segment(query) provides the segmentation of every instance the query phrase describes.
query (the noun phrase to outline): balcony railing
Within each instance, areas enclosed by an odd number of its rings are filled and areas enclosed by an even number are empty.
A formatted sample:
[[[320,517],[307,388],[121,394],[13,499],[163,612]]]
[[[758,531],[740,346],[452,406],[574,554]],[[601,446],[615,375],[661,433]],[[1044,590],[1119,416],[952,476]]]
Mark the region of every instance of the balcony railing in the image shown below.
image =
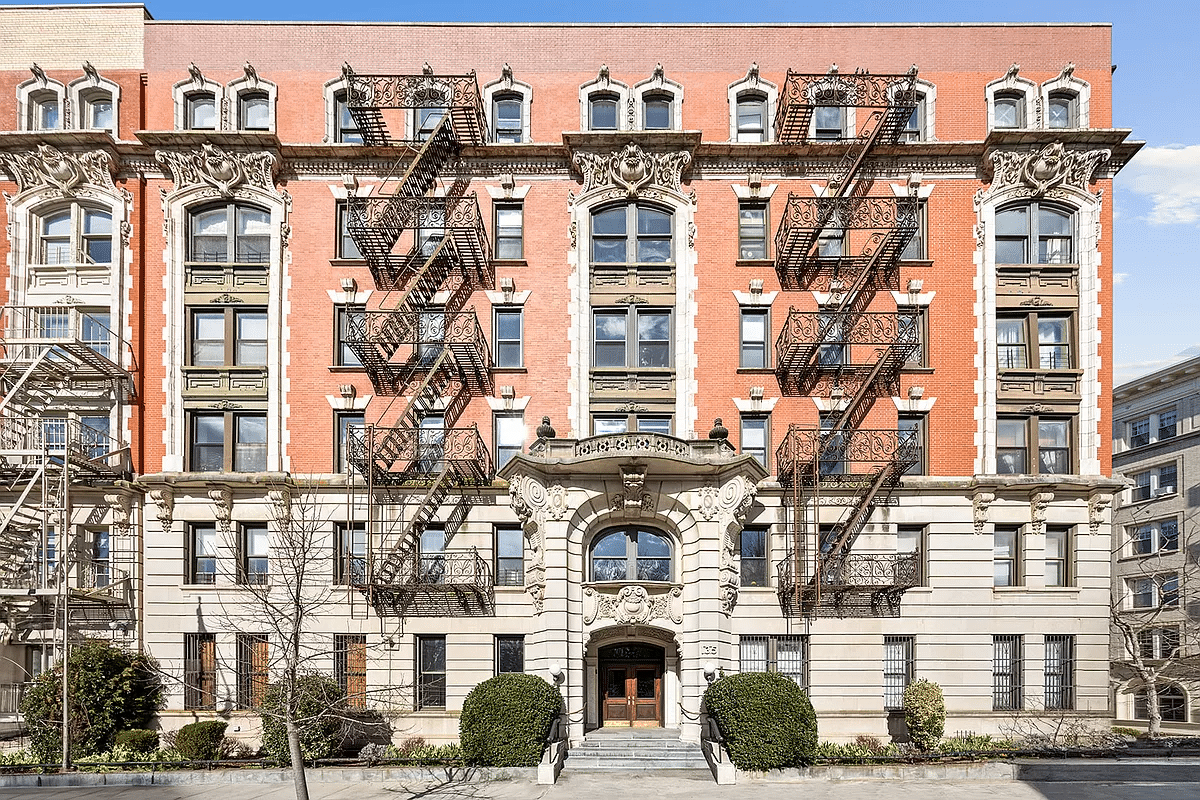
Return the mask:
[[[476,428],[395,428],[373,427],[362,429],[349,429],[347,438],[348,461],[353,468],[379,486],[425,486],[434,483],[444,471],[449,471],[455,485],[474,486],[490,483],[493,473],[491,454]]]
[[[886,616],[899,614],[899,599],[906,590],[920,584],[920,554],[848,554],[828,559],[818,557],[813,574],[797,576],[795,570],[798,563],[802,571],[809,568],[802,556],[798,561],[796,552],[789,552],[788,557],[776,563],[778,595],[785,614],[806,614],[850,616]]]
[[[780,482],[791,485],[795,480],[807,485],[817,481],[824,483],[853,483],[878,476],[882,470],[889,470],[897,476],[920,461],[920,442],[916,432],[887,429],[862,429],[833,432],[801,427],[793,424],[777,449],[776,454]]]
[[[813,139],[811,125],[815,110],[820,107],[833,107],[866,109],[871,112],[868,116],[878,116],[879,132],[876,140],[886,144],[897,141],[917,104],[915,89],[916,68],[905,74],[836,73],[804,74],[789,70],[778,101],[775,122],[776,140],[785,143],[800,143]],[[847,121],[838,135],[829,137],[834,140],[856,139],[870,134],[874,127],[859,117],[851,129]]]
[[[490,385],[492,362],[491,350],[474,309],[455,313],[373,310],[346,317],[346,328],[343,341],[358,357],[379,391],[391,394],[414,377],[439,367],[443,350],[447,349],[454,355],[454,365],[468,390],[474,391]]]
[[[487,140],[487,128],[480,91],[475,74],[459,75],[438,75],[430,73],[397,75],[373,74],[358,74],[347,68],[344,73],[348,84],[348,109],[358,124],[367,144],[391,144],[405,141],[405,134],[389,136],[382,112],[386,110],[428,110],[445,109],[453,121],[456,138],[467,144],[484,144]],[[429,121],[416,117],[410,123],[419,138],[421,124]],[[392,123],[401,132],[410,125],[409,119]]]
[[[491,612],[494,593],[494,582],[490,564],[473,549],[462,551],[446,551],[434,554],[413,554],[385,553],[374,557],[369,576],[387,575],[387,582],[367,577],[368,584],[359,587],[367,594],[380,614],[408,614],[422,616],[452,616],[486,614]]]
[[[134,365],[131,347],[94,314],[74,306],[5,306],[0,327],[3,332],[3,361],[31,361],[47,353],[52,364],[58,363],[73,373],[72,377],[77,380],[101,378],[127,378]]]
[[[736,456],[736,450],[724,439],[685,440],[664,434],[651,432],[629,432],[594,436],[579,440],[554,438],[537,440],[528,448],[529,455],[542,458],[570,458],[635,455],[650,456],[659,455],[696,461],[713,460],[727,460]]]
[[[33,682],[0,684],[0,715],[14,715],[20,713],[20,704],[28,688]]]
[[[873,367],[892,350],[896,350],[894,361],[902,363],[920,346],[920,320],[916,315],[880,312],[840,315],[817,312],[803,312],[792,308],[776,341],[776,369],[783,375],[812,367],[819,369],[860,369]]]
[[[10,456],[8,463],[13,464],[15,459],[22,459],[27,463],[39,460],[44,456],[69,458],[72,464],[96,474],[118,476],[130,473],[132,466],[129,448],[117,440],[82,423],[78,419],[48,417],[0,416],[0,452]]]

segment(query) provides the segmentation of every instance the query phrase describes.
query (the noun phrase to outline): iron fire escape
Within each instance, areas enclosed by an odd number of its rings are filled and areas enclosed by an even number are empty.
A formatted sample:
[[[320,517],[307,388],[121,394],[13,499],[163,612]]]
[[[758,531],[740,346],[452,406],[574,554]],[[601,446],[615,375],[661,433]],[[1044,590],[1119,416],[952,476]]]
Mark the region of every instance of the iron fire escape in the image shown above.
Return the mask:
[[[55,628],[120,627],[133,623],[133,587],[132,560],[135,553],[119,523],[92,536],[104,537],[87,553],[78,538],[75,508],[104,506],[104,492],[121,494],[117,482],[131,479],[130,447],[81,421],[78,412],[96,395],[115,398],[118,408],[134,392],[132,351],[127,344],[80,309],[70,306],[6,306],[0,324],[0,474],[5,499],[0,522],[0,618],[16,641],[32,641],[35,632]]]
[[[918,443],[896,430],[867,430],[859,428],[876,397],[898,393],[899,371],[920,344],[915,317],[869,310],[877,291],[899,289],[899,259],[918,226],[918,198],[873,193],[870,157],[876,146],[896,143],[916,106],[915,67],[904,75],[788,73],[775,118],[776,140],[789,144],[807,144],[819,138],[840,149],[840,158],[822,196],[790,195],[776,235],[776,270],[785,290],[808,290],[829,295],[819,312],[791,310],[776,343],[776,374],[782,393],[825,398],[827,411],[816,429],[792,424],[777,451],[779,480],[788,490],[792,549],[778,565],[780,606],[789,615],[883,615],[897,613],[901,593],[917,581],[917,560],[911,556],[853,553],[855,541],[880,499],[919,458]],[[819,520],[822,490],[835,491],[845,510],[839,522],[823,526]],[[839,108],[842,132],[816,129],[818,109]]]
[[[377,422],[349,440],[349,462],[365,478],[376,513],[369,514],[366,568],[353,580],[379,615],[446,615],[491,613],[493,585],[489,564],[473,550],[444,550],[469,509],[471,487],[487,485],[494,475],[490,454],[475,425],[455,427],[472,398],[492,391],[490,350],[474,308],[465,305],[474,291],[495,286],[491,252],[476,194],[464,192],[470,179],[457,175],[435,194],[440,178],[459,161],[462,147],[487,142],[481,97],[475,75],[360,75],[347,68],[348,108],[366,146],[400,151],[391,173],[368,195],[348,198],[348,230],[369,265],[377,290],[364,314],[352,318],[345,344],[358,356],[378,394],[402,403],[402,411],[390,417],[391,403]],[[421,554],[421,537],[451,502],[442,545],[436,552]]]

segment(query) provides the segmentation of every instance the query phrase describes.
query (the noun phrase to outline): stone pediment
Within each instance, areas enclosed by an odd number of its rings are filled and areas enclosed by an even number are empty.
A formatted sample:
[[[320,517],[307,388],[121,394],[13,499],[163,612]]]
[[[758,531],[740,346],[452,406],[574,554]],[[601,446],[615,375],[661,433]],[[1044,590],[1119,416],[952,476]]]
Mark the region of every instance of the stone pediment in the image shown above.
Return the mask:
[[[608,191],[617,196],[633,198],[658,190],[664,190],[679,195],[685,194],[682,184],[683,177],[692,163],[694,147],[668,147],[662,150],[647,148],[628,138],[630,134],[626,133],[616,141],[593,143],[586,149],[572,147],[571,166],[583,177],[583,195],[599,191]],[[601,149],[605,143],[612,149]],[[624,140],[623,147],[617,143]]]

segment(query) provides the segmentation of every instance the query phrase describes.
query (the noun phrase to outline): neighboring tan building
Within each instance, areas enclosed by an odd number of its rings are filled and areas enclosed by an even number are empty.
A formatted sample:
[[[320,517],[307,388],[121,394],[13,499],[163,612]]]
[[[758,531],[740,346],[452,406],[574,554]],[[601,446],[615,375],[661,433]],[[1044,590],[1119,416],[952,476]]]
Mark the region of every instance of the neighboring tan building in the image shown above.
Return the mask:
[[[466,692],[496,671],[523,670],[559,682],[574,741],[598,725],[659,724],[696,740],[702,692],[717,671],[779,670],[809,690],[825,739],[886,734],[905,684],[923,676],[945,687],[949,731],[999,732],[1019,709],[1108,721],[1110,498],[1123,484],[1110,478],[1112,177],[1141,146],[1112,126],[1111,29],[1106,25],[557,25],[157,22],[136,5],[0,8],[0,161],[5,171],[7,503],[3,578],[8,637],[0,676],[16,685],[46,663],[63,595],[72,624],[147,649],[173,677],[163,726],[231,710],[244,733],[282,642],[251,600],[279,572],[284,532],[312,532],[311,580],[329,600],[304,633],[311,662],[370,704],[408,713],[402,730],[434,740],[453,738]]]
[[[1112,649],[1115,714],[1119,725],[1146,726],[1150,711],[1145,685],[1148,675],[1156,676],[1163,731],[1194,734],[1200,726],[1200,628],[1197,624],[1200,543],[1195,516],[1200,500],[1200,489],[1192,479],[1200,468],[1200,436],[1200,358],[1192,358],[1115,387],[1113,416],[1114,470],[1126,479],[1129,488],[1119,494],[1114,512],[1113,579],[1114,628]]]

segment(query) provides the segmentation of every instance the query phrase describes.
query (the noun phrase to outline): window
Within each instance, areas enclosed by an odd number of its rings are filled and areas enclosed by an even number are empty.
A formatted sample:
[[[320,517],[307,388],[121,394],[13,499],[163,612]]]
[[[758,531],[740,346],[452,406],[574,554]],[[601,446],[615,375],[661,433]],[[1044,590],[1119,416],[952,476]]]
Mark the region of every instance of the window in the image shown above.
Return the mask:
[[[344,201],[339,201],[336,206],[337,222],[337,240],[335,246],[335,258],[351,260],[361,260],[363,257],[354,238],[351,234],[349,229],[351,220],[348,204]]]
[[[417,687],[416,710],[431,709],[444,709],[446,705],[446,636],[417,636]]]
[[[1148,609],[1174,607],[1178,605],[1179,597],[1179,578],[1177,573],[1165,573],[1159,575],[1128,579],[1127,586],[1131,598],[1132,608],[1137,609]]]
[[[498,306],[493,308],[494,327],[493,331],[494,353],[494,368],[523,368],[523,309],[519,307],[508,307]]]
[[[994,129],[1015,129],[1025,127],[1025,99],[1023,94],[1016,92],[999,92],[994,95],[993,104],[993,111]]]
[[[897,310],[897,341],[911,347],[907,357],[906,366],[913,367],[928,367],[926,342],[928,337],[928,308],[924,306],[900,306]]]
[[[1018,528],[997,526],[994,533],[994,587],[1008,587],[1020,585],[1020,577],[1018,555],[1019,533]]]
[[[740,547],[741,585],[745,587],[767,587],[767,556],[769,528],[765,527],[746,527],[741,531]]]
[[[268,131],[270,127],[270,110],[269,97],[266,92],[247,92],[241,94],[238,99],[238,126],[240,130],[255,131]]]
[[[846,110],[845,106],[829,105],[819,105],[813,111],[813,138],[820,140],[835,140],[845,138]]]
[[[1023,706],[1023,657],[1022,637],[1018,635],[995,635],[993,639],[993,710],[1020,710]]]
[[[741,421],[741,431],[740,435],[741,453],[745,455],[751,455],[766,468],[768,463],[768,420],[766,416],[760,415],[756,416],[742,416]]]
[[[807,669],[808,637],[800,635],[776,636],[745,636],[739,636],[739,668],[741,672],[776,672],[790,678],[803,689],[807,690]]]
[[[1049,96],[1046,119],[1047,125],[1051,129],[1074,128],[1079,126],[1078,103],[1078,96],[1070,92],[1052,92]]]
[[[626,309],[596,310],[594,314],[595,347],[594,354],[595,367],[606,367],[667,368],[671,366],[671,310],[638,307]]]
[[[832,432],[840,415],[831,412],[822,412],[819,421],[820,430],[823,432],[821,436],[822,448],[818,468],[820,475],[837,475],[846,474],[847,470],[846,453],[846,439],[843,432]]]
[[[1025,369],[1032,366],[1027,344],[1035,330],[1037,335],[1036,368],[1046,370],[1071,368],[1071,316],[1032,313],[1016,317],[1000,317],[996,322],[999,369]]]
[[[921,93],[915,93],[916,106],[906,121],[904,126],[900,133],[900,141],[907,142],[918,142],[926,138],[924,132],[926,128],[925,118],[926,114],[926,96]]]
[[[927,416],[923,414],[901,414],[898,418],[898,426],[899,444],[903,451],[915,456],[915,460],[912,464],[903,474],[907,475],[923,475],[927,473],[926,456],[928,451],[927,442]]]
[[[335,307],[336,329],[337,334],[335,356],[337,366],[354,367],[362,367],[361,359],[350,343],[366,341],[366,314],[365,307],[360,305],[340,305]]]
[[[268,528],[266,524],[248,524],[242,526],[241,569],[242,582],[249,585],[266,585],[269,581],[269,539]]]
[[[767,353],[769,322],[769,310],[765,308],[750,308],[742,307],[740,315],[740,356],[739,367],[747,369],[765,369],[768,365]]]
[[[495,203],[494,210],[495,258],[500,259],[518,260],[523,258],[523,203]]]
[[[367,550],[366,543],[366,531],[363,523],[339,523],[334,527],[335,539],[335,583],[346,585],[357,585],[363,583],[366,577]]]
[[[363,144],[363,137],[356,121],[350,112],[347,99],[348,91],[340,91],[334,94],[335,110],[335,121],[334,140],[339,143]]]
[[[190,469],[197,472],[212,471],[257,472],[265,471],[267,450],[267,424],[265,415],[244,413],[207,413],[193,412],[191,416],[191,436]]]
[[[33,92],[29,97],[27,126],[27,130],[42,131],[57,130],[62,127],[61,112],[61,107],[58,94],[50,90]]]
[[[518,94],[502,94],[495,97],[493,101],[493,138],[496,143],[518,143],[522,141],[523,135],[523,120],[522,115],[523,97]]]
[[[496,586],[522,586],[524,582],[524,535],[521,526],[499,526],[495,527],[496,545]]]
[[[265,309],[245,309],[238,307],[199,309],[193,307],[191,311],[191,333],[190,366],[205,367],[242,366],[260,367],[267,365],[267,313]]]
[[[748,92],[738,96],[736,110],[736,142],[767,142],[767,97],[759,93]]]
[[[928,217],[928,203],[924,200],[920,200],[917,205],[917,226],[901,255],[901,260],[928,260],[927,243]]]
[[[361,634],[334,634],[335,660],[335,676],[349,708],[362,709],[366,708],[367,686],[367,649],[366,636]]]
[[[668,415],[622,413],[624,414],[594,414],[593,419],[593,435],[621,434],[632,431],[660,433],[670,435],[672,431],[672,418]]]
[[[430,99],[433,104],[429,106],[414,109],[414,126],[415,138],[420,141],[425,141],[432,137],[436,129],[446,115],[447,110],[443,102],[439,102],[441,94],[435,91]]]
[[[111,418],[107,415],[88,415],[79,417],[81,444],[90,459],[99,459],[117,448],[110,435]]]
[[[335,463],[338,472],[342,474],[349,474],[354,470],[349,460],[352,450],[351,436],[355,436],[355,441],[365,444],[365,414],[358,412],[338,412],[336,416],[336,426],[338,434],[336,445]]]
[[[598,535],[591,546],[591,581],[643,581],[666,582],[672,579],[671,541],[663,533],[643,528],[631,527],[606,530]]]
[[[81,95],[82,110],[81,125],[84,129],[113,131],[115,120],[113,97],[109,92],[97,89],[93,89]]]
[[[90,567],[90,574],[85,584],[90,588],[104,588],[109,586],[112,578],[111,567],[111,544],[110,533],[108,529],[96,529],[87,532],[91,542]]]
[[[184,634],[184,707],[189,710],[216,709],[216,658],[215,635],[210,633]]]
[[[916,573],[914,577],[917,585],[923,585],[925,580],[924,569],[924,546],[925,530],[923,526],[897,526],[897,555],[915,557],[916,565]]]
[[[1134,485],[1132,489],[1132,502],[1138,502],[1175,493],[1178,487],[1177,466],[1174,462],[1156,468],[1131,475]]]
[[[645,206],[630,204],[598,211],[592,215],[592,263],[597,264],[647,263],[671,263],[673,259],[672,236],[672,217],[669,213]]]
[[[1074,263],[1074,216],[1068,212],[1046,204],[1032,203],[1027,205],[1006,208],[996,213],[995,260],[997,264],[1038,264],[1059,265]]]
[[[211,585],[216,583],[217,563],[217,530],[214,524],[192,524],[190,528],[190,548],[187,582],[196,585]]]
[[[526,430],[522,412],[515,413],[497,413],[494,418],[495,463],[497,470],[508,462],[512,457],[522,452],[526,436]]]
[[[1170,626],[1166,627],[1148,628],[1137,631],[1138,650],[1141,658],[1152,660],[1167,659],[1175,657],[1178,653],[1180,645],[1180,631],[1178,627]]]
[[[495,674],[510,673],[520,673],[524,671],[524,636],[518,635],[496,635],[495,640]]]
[[[602,94],[594,94],[589,97],[589,129],[593,131],[614,131],[618,130],[619,99],[616,95]]]
[[[823,366],[840,366],[846,364],[848,354],[846,317],[838,314],[822,311],[818,317],[818,330],[822,332],[821,343],[818,347],[818,365]]]
[[[767,208],[766,204],[759,202],[739,202],[738,258],[743,260],[766,259],[768,236]]]
[[[841,228],[823,228],[818,236],[818,250],[817,254],[819,258],[839,258],[844,255],[845,247],[845,230]]]
[[[674,128],[673,119],[673,98],[670,94],[660,93],[643,95],[643,117],[642,121],[644,130],[670,130]]]
[[[1173,438],[1177,435],[1177,415],[1175,409],[1163,410],[1159,415],[1157,435],[1158,440]]]
[[[446,578],[446,559],[445,555],[446,531],[442,524],[426,526],[421,532],[419,539],[420,579],[422,583],[431,584],[441,584]]]
[[[1069,586],[1071,582],[1070,557],[1070,549],[1071,541],[1069,529],[1058,527],[1048,527],[1045,534],[1044,569],[1045,585],[1049,587],[1062,587]]]
[[[223,206],[193,212],[189,218],[188,259],[193,262],[247,263],[259,264],[268,263],[270,256],[271,234],[271,217],[268,211],[246,206],[228,204]]]
[[[1069,710],[1074,708],[1074,635],[1053,635],[1047,634],[1045,638],[1044,669],[1044,706],[1046,710]]]
[[[215,130],[217,126],[217,115],[215,94],[210,92],[195,92],[187,95],[185,99],[185,128],[189,130]]]
[[[1073,468],[1073,459],[1071,445],[1071,420],[1042,417],[1020,418],[1002,418],[997,419],[997,473],[1002,474],[1029,474],[1028,453],[1028,442],[1031,430],[1035,432],[1038,444],[1037,474],[1070,474]]]
[[[1150,471],[1146,471],[1132,476],[1134,482],[1134,486],[1132,490],[1132,500],[1136,502],[1150,499],[1152,495],[1151,483],[1152,475]]]
[[[269,649],[268,636],[264,634],[236,634],[237,660],[237,706],[242,709],[254,709],[262,706],[269,680]]]
[[[1147,445],[1150,441],[1150,418],[1148,417],[1130,422],[1130,435],[1129,444],[1131,448],[1141,447]]]
[[[1179,686],[1172,685],[1163,686],[1157,690],[1158,709],[1163,722],[1177,722],[1186,723],[1188,719],[1187,697]],[[1146,720],[1150,718],[1148,698],[1146,689],[1142,689],[1135,695],[1134,704],[1134,719]]]
[[[441,413],[426,413],[420,418],[418,426],[418,469],[421,473],[429,475],[440,473],[445,467],[444,455],[445,449],[446,428],[445,415]]]
[[[71,206],[53,211],[41,217],[39,221],[36,259],[38,263],[51,265],[76,263],[107,264],[113,261],[113,230],[111,214],[105,210],[73,204]]]
[[[884,709],[898,709],[903,707],[903,698],[904,690],[913,679],[914,671],[914,650],[915,638],[911,636],[884,636],[884,663],[883,667],[884,701]]]
[[[1142,447],[1155,442],[1176,437],[1178,429],[1177,412],[1173,407],[1129,422],[1129,448]]]
[[[1178,550],[1179,544],[1178,520],[1174,518],[1167,518],[1133,526],[1127,529],[1130,539],[1132,555],[1137,556],[1148,555],[1163,552],[1173,552]]]

